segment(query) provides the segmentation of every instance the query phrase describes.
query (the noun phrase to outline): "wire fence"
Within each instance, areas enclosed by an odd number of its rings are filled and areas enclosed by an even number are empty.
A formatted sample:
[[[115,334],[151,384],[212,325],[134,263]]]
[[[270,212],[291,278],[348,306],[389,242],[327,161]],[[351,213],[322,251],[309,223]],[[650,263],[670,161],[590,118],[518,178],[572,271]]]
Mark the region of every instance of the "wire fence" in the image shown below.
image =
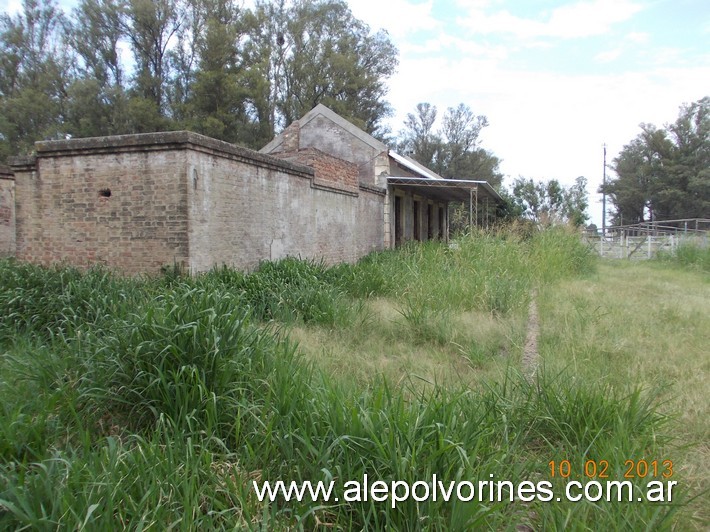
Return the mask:
[[[689,244],[703,248],[707,248],[710,243],[710,219],[697,218],[691,219],[669,220],[608,227],[605,234],[596,233],[585,233],[585,240],[596,249],[600,256],[608,258],[627,259],[652,259],[660,252],[674,253],[679,246]]]

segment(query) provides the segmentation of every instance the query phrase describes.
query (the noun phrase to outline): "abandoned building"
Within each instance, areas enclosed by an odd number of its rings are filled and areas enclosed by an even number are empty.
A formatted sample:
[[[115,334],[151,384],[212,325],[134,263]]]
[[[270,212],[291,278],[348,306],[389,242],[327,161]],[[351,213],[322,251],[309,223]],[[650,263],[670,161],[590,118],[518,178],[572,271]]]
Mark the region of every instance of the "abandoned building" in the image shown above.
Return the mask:
[[[321,104],[286,129],[258,153],[187,131],[37,142],[33,156],[11,158],[9,168],[0,166],[0,254],[46,265],[61,262],[83,267],[99,263],[129,274],[158,271],[162,266],[179,264],[196,273],[222,264],[249,270],[262,261],[291,256],[324,260],[329,263],[354,261],[373,251],[387,249],[409,240],[449,239],[448,203],[454,201],[466,202],[473,221],[480,205],[494,205],[502,200],[491,186],[482,181],[444,179],[409,158],[400,155]]]

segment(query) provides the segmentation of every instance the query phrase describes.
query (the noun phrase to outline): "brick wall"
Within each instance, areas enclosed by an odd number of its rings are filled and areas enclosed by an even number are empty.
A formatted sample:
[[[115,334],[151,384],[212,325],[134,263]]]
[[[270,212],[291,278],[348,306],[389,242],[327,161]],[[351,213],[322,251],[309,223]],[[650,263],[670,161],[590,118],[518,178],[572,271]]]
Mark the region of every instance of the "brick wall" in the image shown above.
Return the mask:
[[[314,148],[308,148],[295,152],[284,152],[274,155],[280,159],[311,167],[314,171],[314,184],[344,192],[358,194],[359,190],[358,178],[359,174],[357,165],[332,156]]]
[[[384,144],[376,148],[364,142],[348,130],[324,116],[317,116],[306,124],[301,126],[299,132],[299,146],[301,150],[309,148],[316,148],[343,160],[352,162],[357,165],[359,181],[362,185],[373,186],[384,186],[376,181],[376,177],[382,169],[376,163],[381,164],[387,154],[387,149]],[[367,137],[367,134],[352,126],[351,127]]]
[[[300,144],[300,126],[297,120],[286,128],[281,134],[283,141],[280,147],[280,151],[289,152],[294,152],[298,151]]]
[[[236,158],[227,151],[213,150],[196,150],[189,153],[188,171],[193,183],[189,188],[190,235],[190,266],[193,271],[202,271],[223,264],[249,270],[263,260],[274,260],[288,256],[322,259],[329,263],[354,261],[372,251],[383,249],[383,193],[357,189],[351,185],[357,182],[357,170],[354,165],[312,152],[315,171],[269,157],[261,161],[249,161]],[[330,164],[339,174],[337,186],[322,187],[316,176]],[[350,183],[345,191],[342,182]]]
[[[66,262],[82,267],[98,263],[129,273],[158,272],[161,266],[187,262],[188,256],[185,159],[185,150],[175,149],[159,134],[40,143],[36,145],[36,160],[15,160],[16,194],[17,258],[47,265],[56,262]]]
[[[14,176],[9,167],[0,165],[0,257],[15,255],[15,205]]]
[[[15,158],[17,243],[18,258],[43,264],[65,262],[84,267],[98,262],[127,273],[158,272],[161,266],[183,263],[195,272],[224,264],[244,269],[252,268],[261,261],[289,256],[322,259],[328,262],[353,261],[374,250],[383,249],[383,193],[358,187],[356,166],[313,151],[311,160],[315,170],[188,132],[175,132],[37,143],[35,158]]]

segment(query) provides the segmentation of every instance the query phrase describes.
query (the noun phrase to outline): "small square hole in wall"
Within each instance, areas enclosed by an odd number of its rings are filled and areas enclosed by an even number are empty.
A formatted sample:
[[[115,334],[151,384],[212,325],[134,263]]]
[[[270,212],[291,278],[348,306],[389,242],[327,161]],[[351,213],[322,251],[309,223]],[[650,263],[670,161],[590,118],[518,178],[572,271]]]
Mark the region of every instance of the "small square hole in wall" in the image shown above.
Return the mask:
[[[107,198],[111,197],[111,191],[109,188],[105,188],[100,190],[99,191],[99,197]]]

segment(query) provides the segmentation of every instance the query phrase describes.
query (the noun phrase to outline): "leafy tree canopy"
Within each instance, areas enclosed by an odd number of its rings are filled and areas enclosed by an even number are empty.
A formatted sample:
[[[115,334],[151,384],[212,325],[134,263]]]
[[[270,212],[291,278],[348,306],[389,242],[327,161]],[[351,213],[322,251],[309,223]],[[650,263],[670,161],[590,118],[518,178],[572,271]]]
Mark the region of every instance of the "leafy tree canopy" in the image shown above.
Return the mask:
[[[372,32],[366,24],[353,16],[345,0],[258,0],[251,10],[237,0],[81,0],[68,16],[51,0],[23,0],[23,10],[15,16],[0,14],[0,159],[30,151],[36,140],[74,136],[95,136],[185,128],[254,148],[260,148],[280,130],[321,102],[372,134],[384,133],[383,121],[390,113],[386,83],[398,65],[398,53],[385,31]]]
[[[442,125],[439,129],[435,129],[437,118],[437,108],[429,103],[421,103],[416,106],[415,112],[407,115],[398,145],[398,149],[446,178],[481,180],[487,181],[497,188],[501,186],[503,176],[498,169],[500,161],[495,155],[481,147],[479,137],[482,130],[489,125],[487,119],[484,115],[475,115],[469,107],[462,103],[456,107],[448,108],[443,117]]]
[[[583,225],[588,218],[587,210],[588,204],[586,187],[587,179],[581,176],[575,180],[575,185],[566,187],[554,179],[545,182],[519,177],[512,184],[512,195],[507,199],[511,205],[509,216],[520,216],[545,225],[561,223],[568,223],[578,226]]]
[[[677,121],[660,129],[650,124],[641,124],[641,133],[621,150],[611,166],[617,177],[600,188],[598,192],[606,192],[615,210],[612,220],[613,225],[638,223],[644,221],[710,217],[710,97],[704,97],[699,101],[681,106]]]

